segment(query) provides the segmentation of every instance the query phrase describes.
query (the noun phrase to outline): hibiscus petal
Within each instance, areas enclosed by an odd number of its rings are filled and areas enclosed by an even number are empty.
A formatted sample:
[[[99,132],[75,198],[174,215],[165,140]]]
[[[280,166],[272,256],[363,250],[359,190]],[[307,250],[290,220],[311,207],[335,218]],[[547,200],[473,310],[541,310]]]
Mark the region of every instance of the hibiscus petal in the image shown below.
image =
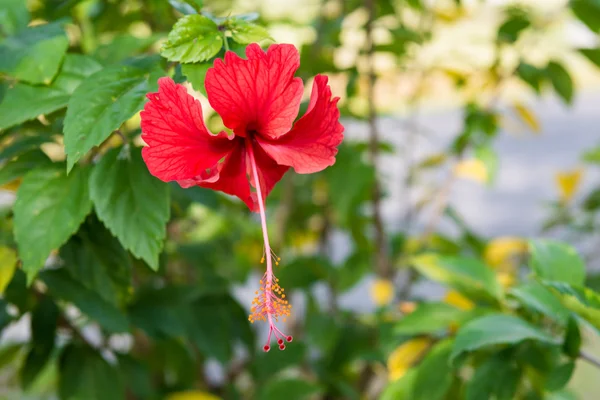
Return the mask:
[[[343,140],[343,127],[339,121],[340,113],[337,106],[338,98],[331,99],[331,90],[326,76],[317,75],[314,80],[309,106],[305,115],[298,120],[291,131],[275,140],[256,135],[256,139],[260,145],[269,156],[274,159],[277,164],[291,166],[298,173],[304,174],[318,172],[335,163],[335,156],[338,152],[337,147]]]
[[[223,162],[218,164],[218,174],[206,181],[199,183],[199,186],[224,192],[224,193],[236,196],[246,203],[251,211],[258,211],[258,205],[255,194],[251,192],[247,174],[248,171],[246,161],[246,150],[242,141],[236,141],[236,147],[227,157]]]
[[[185,181],[206,174],[206,170],[214,166],[221,159],[234,149],[235,143],[225,132],[221,132],[217,135],[212,135],[205,126],[200,103],[189,94],[184,86],[175,84],[173,80],[167,77],[159,78],[159,92],[147,94],[149,100],[141,113],[141,120],[142,138],[148,146],[143,148],[142,154],[151,174],[164,181]]]
[[[245,135],[246,131],[256,131],[268,137],[276,138],[289,131],[298,113],[303,91],[302,79],[293,77],[300,64],[299,52],[292,44],[271,45],[266,53],[256,44],[250,44],[246,49],[247,59],[242,59],[233,52],[226,52],[224,61],[216,59],[213,67],[208,70],[205,81],[208,99],[211,105],[222,118],[225,125],[239,135]]]

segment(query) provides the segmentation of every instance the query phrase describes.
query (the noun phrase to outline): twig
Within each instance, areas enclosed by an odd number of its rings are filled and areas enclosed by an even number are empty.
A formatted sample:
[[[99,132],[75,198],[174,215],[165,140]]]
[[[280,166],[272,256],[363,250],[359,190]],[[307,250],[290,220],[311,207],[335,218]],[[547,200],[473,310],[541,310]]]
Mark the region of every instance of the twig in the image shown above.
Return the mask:
[[[599,360],[593,356],[587,353],[582,350],[580,350],[579,357],[584,360],[588,362],[590,364],[598,368],[600,368],[600,360]]]
[[[369,150],[370,160],[375,171],[375,179],[372,190],[373,216],[373,221],[375,230],[376,266],[378,275],[389,279],[393,273],[388,255],[387,240],[381,214],[381,188],[379,180],[377,176],[379,160],[379,146],[380,142],[379,133],[377,125],[377,119],[374,90],[376,79],[374,64],[373,24],[375,17],[375,0],[365,0],[365,7],[368,9],[369,15],[366,25],[366,40],[368,85],[367,89],[368,111],[369,139]]]

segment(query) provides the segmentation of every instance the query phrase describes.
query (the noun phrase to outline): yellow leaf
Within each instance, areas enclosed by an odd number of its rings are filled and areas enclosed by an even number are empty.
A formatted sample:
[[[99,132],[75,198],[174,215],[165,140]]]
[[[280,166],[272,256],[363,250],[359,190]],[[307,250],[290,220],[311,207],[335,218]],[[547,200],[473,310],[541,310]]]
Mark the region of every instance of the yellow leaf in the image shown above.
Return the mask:
[[[530,109],[525,106],[521,104],[515,104],[514,107],[516,113],[525,124],[535,133],[539,133],[541,129],[540,124],[536,116]]]
[[[515,283],[515,275],[511,273],[507,272],[499,272],[495,275],[499,283],[505,288],[507,288],[511,286]]]
[[[574,196],[578,189],[582,178],[583,170],[579,168],[574,170],[570,171],[561,172],[557,173],[555,177],[559,192],[561,202],[568,203]]]
[[[11,280],[13,276],[16,269],[18,259],[16,253],[13,249],[6,247],[2,246],[0,249],[0,294],[3,294],[6,287]]]
[[[371,296],[374,302],[377,306],[381,306],[388,305],[393,300],[394,294],[394,287],[393,283],[389,280],[383,279],[378,279],[371,285]]]
[[[468,311],[474,308],[475,304],[471,300],[464,296],[456,290],[449,290],[446,295],[443,301],[457,308]]]
[[[403,343],[392,352],[388,358],[387,364],[389,380],[391,381],[396,380],[402,377],[412,365],[419,361],[425,352],[429,347],[431,343],[431,340],[427,338],[416,338]]]
[[[488,171],[486,166],[484,162],[478,159],[469,159],[461,161],[455,166],[454,171],[455,175],[460,178],[469,179],[481,183],[487,182],[488,178]]]
[[[484,251],[484,260],[489,266],[503,272],[513,272],[516,268],[519,257],[527,253],[528,248],[527,243],[524,239],[516,237],[500,237],[488,242]]]
[[[209,393],[200,391],[187,391],[181,392],[173,393],[167,396],[164,400],[221,400],[221,398]]]
[[[1,186],[0,185],[0,189],[3,189],[9,191],[16,192],[19,187],[21,183],[22,178],[18,178],[16,179]]]

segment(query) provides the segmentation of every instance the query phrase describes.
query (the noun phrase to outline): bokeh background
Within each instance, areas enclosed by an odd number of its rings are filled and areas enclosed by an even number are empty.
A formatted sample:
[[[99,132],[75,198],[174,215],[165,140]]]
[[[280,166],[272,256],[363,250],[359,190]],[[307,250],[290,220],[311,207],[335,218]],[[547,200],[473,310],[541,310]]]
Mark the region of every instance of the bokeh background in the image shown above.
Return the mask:
[[[600,3],[596,0],[347,0],[168,1],[164,0],[1,0],[0,9],[0,116],[1,214],[0,283],[4,292],[0,354],[0,398],[13,399],[378,399],[597,399],[599,367],[585,358],[600,357],[600,343],[592,312],[577,319],[585,353],[566,356],[533,340],[503,343],[451,370],[435,357],[469,320],[488,313],[515,315],[540,329],[569,338],[570,325],[549,323],[546,315],[514,293],[531,279],[530,239],[551,238],[575,246],[586,266],[586,286],[600,289],[599,185],[600,143]],[[291,298],[293,312],[284,329],[296,338],[284,352],[261,353],[266,327],[246,322],[247,314],[262,271],[260,222],[236,199],[200,188],[183,189],[169,183],[170,215],[158,269],[154,271],[119,243],[92,211],[76,234],[49,255],[44,271],[65,272],[71,286],[54,280],[65,277],[46,273],[27,287],[18,259],[13,206],[20,197],[33,196],[20,188],[26,168],[16,175],[8,167],[29,151],[42,151],[55,165],[65,161],[63,134],[65,106],[21,120],[12,118],[20,104],[14,93],[21,80],[6,69],[11,37],[19,35],[18,23],[31,27],[63,19],[70,53],[89,56],[102,68],[158,53],[177,19],[199,11],[212,18],[242,18],[265,28],[271,37],[260,42],[294,43],[301,52],[300,75],[309,91],[314,74],[328,74],[334,95],[339,96],[345,135],[335,166],[315,175],[287,174],[266,201],[273,247],[282,260],[276,273]],[[203,74],[212,60],[186,65],[157,57],[158,74],[150,73],[149,82],[161,75],[173,76],[200,100],[212,133],[224,128],[202,93]],[[482,283],[443,268],[447,256],[459,264],[477,260],[506,295],[497,303],[472,292]],[[140,147],[139,113],[134,113],[82,163],[92,165],[117,146]],[[108,302],[129,323],[126,330],[107,328],[106,320],[115,317],[102,307]],[[511,355],[485,374],[485,356]],[[434,305],[421,313],[408,330],[403,320],[425,304]],[[40,340],[51,345],[47,357],[34,358]],[[488,382],[500,381],[516,390],[503,393]],[[437,257],[431,270],[420,265],[425,256]],[[453,318],[443,317],[458,310],[470,315]],[[567,260],[560,268],[569,269],[579,261]],[[229,36],[233,51],[244,49]]]

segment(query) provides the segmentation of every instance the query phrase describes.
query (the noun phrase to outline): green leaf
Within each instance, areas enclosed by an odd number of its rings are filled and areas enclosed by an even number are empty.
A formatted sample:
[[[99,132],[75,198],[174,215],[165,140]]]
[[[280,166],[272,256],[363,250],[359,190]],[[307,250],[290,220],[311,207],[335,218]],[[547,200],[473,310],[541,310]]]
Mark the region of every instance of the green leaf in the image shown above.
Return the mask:
[[[33,170],[25,176],[17,192],[17,198],[14,205],[14,233],[18,248],[23,270],[28,274],[30,282],[42,266],[52,250],[58,248],[67,241],[72,234],[76,232],[78,228],[91,210],[92,205],[88,190],[88,178],[89,174],[87,169],[77,169],[68,177],[65,172],[55,169]]]
[[[545,79],[545,75],[543,70],[539,68],[521,61],[518,67],[516,72],[519,77],[531,87],[533,88],[536,93],[540,94],[542,84]]]
[[[572,102],[574,90],[573,86],[573,82],[569,72],[565,69],[563,65],[555,61],[551,61],[546,68],[546,72],[554,88],[557,93],[567,104],[571,104]]]
[[[600,146],[597,146],[584,152],[582,158],[584,162],[592,164],[600,164]]]
[[[600,330],[600,294],[584,287],[572,286],[563,282],[545,282],[544,284],[556,295],[564,306],[578,315],[595,327]]]
[[[600,67],[600,48],[583,48],[577,50],[583,55],[590,61],[598,67]]]
[[[152,386],[152,380],[149,368],[129,355],[118,355],[119,368],[123,376],[124,376],[127,388],[136,396],[141,399],[149,399],[153,398],[154,390]]]
[[[417,374],[418,368],[410,368],[402,378],[391,382],[384,390],[381,395],[379,400],[411,400],[413,388]]]
[[[484,264],[476,259],[445,256],[440,256],[436,254],[424,254],[412,258],[411,263],[419,272],[431,279],[448,285],[455,288],[468,296],[472,296],[489,300],[502,298],[502,290],[496,279],[493,271]]]
[[[129,330],[129,323],[125,315],[117,308],[103,299],[99,294],[87,288],[72,278],[65,269],[59,269],[57,270],[45,270],[39,273],[39,277],[46,285],[50,293],[54,296],[68,302],[72,303],[84,313],[97,322],[105,329],[110,332],[125,332]]]
[[[36,149],[31,151],[20,154],[18,157],[4,164],[0,170],[0,185],[3,185],[23,176],[30,171],[39,168],[52,166],[52,161],[40,150]]]
[[[20,371],[21,383],[23,389],[29,388],[36,379],[47,363],[54,349],[57,324],[59,313],[58,307],[50,297],[44,295],[33,311],[31,321],[32,345],[30,350]]]
[[[154,270],[158,270],[158,257],[161,251],[166,235],[166,224],[169,218],[169,189],[167,185],[150,175],[142,159],[140,149],[132,149],[130,159],[119,157],[121,149],[117,148],[106,153],[94,169],[90,178],[90,195],[93,201],[97,215],[104,224],[135,257],[142,259]]]
[[[508,19],[499,27],[498,34],[498,40],[504,42],[510,43],[514,43],[519,37],[522,31],[530,26],[530,21],[522,15],[513,16]]]
[[[493,399],[500,400],[514,400],[522,372],[518,366],[513,363],[511,359],[502,354],[498,354],[489,358],[477,367],[473,376],[467,384],[465,400]]]
[[[17,266],[18,260],[16,252],[12,248],[4,246],[0,246],[0,295],[4,294],[5,289],[12,279],[15,273]]]
[[[86,399],[103,400],[125,400],[125,395],[124,384],[117,370],[112,366],[99,354],[88,346],[84,345],[71,343],[63,350],[59,362],[59,370],[58,393],[61,400],[82,400]]]
[[[196,64],[183,64],[181,68],[182,68],[182,72],[187,78],[188,82],[190,82],[195,90],[200,91],[206,98],[205,80],[206,74],[209,68],[213,65],[209,63]]]
[[[261,26],[241,19],[233,18],[228,20],[228,27],[230,30],[234,41],[241,44],[247,44],[261,41],[267,39],[272,39],[267,29]]]
[[[453,378],[453,369],[449,362],[449,358],[452,350],[453,341],[449,338],[436,344],[428,353],[418,367],[416,376],[413,384],[411,400],[440,400],[444,399],[452,384]]]
[[[0,105],[0,129],[4,129],[35,118],[41,115],[48,114],[67,106],[70,97],[80,83],[87,77],[102,68],[93,58],[81,55],[67,54],[60,72],[50,86],[35,86],[22,83],[17,83],[6,92],[6,98]]]
[[[187,15],[178,20],[169,34],[166,42],[161,49],[161,55],[171,61],[176,61],[184,63],[188,63],[206,61],[213,57],[220,51],[223,44],[223,37],[216,24],[208,18],[202,15],[192,14],[194,15]]]
[[[307,381],[295,378],[285,378],[287,379],[274,380],[270,381],[261,388],[258,396],[258,400],[277,400],[285,398],[287,400],[307,400],[312,398],[322,391],[318,385]]]
[[[563,352],[573,359],[575,359],[579,357],[582,341],[581,332],[578,324],[574,317],[569,317],[568,323],[564,341],[563,344]]]
[[[513,316],[500,314],[495,314],[482,317],[468,323],[460,329],[456,337],[451,356],[451,361],[455,360],[464,353],[478,350],[487,347],[497,345],[511,345],[519,343],[525,340],[533,340],[556,345],[556,341],[550,336],[536,327],[521,319]]]
[[[473,313],[462,310],[446,303],[422,303],[411,313],[401,318],[394,326],[394,333],[402,335],[434,334],[448,329],[450,325],[462,322],[464,318]]]
[[[596,33],[600,32],[600,4],[594,0],[571,0],[570,5],[573,12],[574,12],[578,19],[582,21],[591,30]]]
[[[550,318],[561,324],[566,325],[569,318],[569,312],[552,293],[541,284],[537,282],[532,282],[515,287],[510,289],[510,294],[518,300],[521,304]]]
[[[328,277],[332,267],[328,259],[321,257],[300,257],[282,266],[277,275],[280,280],[281,285],[288,290],[295,289],[307,289],[313,284]]]
[[[545,388],[549,391],[556,391],[562,389],[567,385],[573,374],[575,367],[575,361],[570,361],[556,366],[555,367],[546,378]]]
[[[285,351],[279,351],[274,345],[272,350],[267,353],[263,352],[257,354],[252,366],[252,370],[254,375],[259,382],[269,381],[271,379],[277,374],[289,368],[302,363],[306,360],[306,356],[307,350],[305,345],[301,342],[294,341],[286,346]]]
[[[0,34],[11,35],[16,33],[22,29],[26,28],[30,17],[26,4],[23,0],[3,0],[0,10]]]
[[[94,58],[102,62],[103,65],[109,65],[119,63],[126,59],[138,54],[146,50],[160,39],[164,35],[160,34],[153,34],[147,37],[141,38],[126,33],[115,36],[109,43],[98,46],[93,53]]]
[[[67,170],[70,171],[75,163],[93,147],[99,145],[126,121],[142,108],[145,102],[145,95],[149,90],[147,71],[143,69],[130,66],[112,66],[101,70],[93,74],[75,90],[69,101],[67,112],[64,122],[64,133],[65,149],[67,156]]]
[[[600,207],[600,188],[598,188],[589,193],[584,200],[582,204],[582,208],[586,211],[591,212],[599,209]]]
[[[536,239],[529,242],[531,254],[531,261],[532,267],[537,276],[549,281],[559,281],[569,283],[575,285],[583,285],[585,280],[585,266],[583,261],[574,248],[568,244],[548,239]]]
[[[0,160],[9,160],[14,157],[29,150],[38,149],[42,144],[52,142],[52,138],[48,136],[30,136],[18,135],[14,141],[5,147],[0,151]]]
[[[67,37],[62,27],[63,22],[55,22],[32,27],[19,31],[15,36],[11,36],[0,43],[0,71],[20,80],[35,84],[48,84],[52,82],[63,60],[69,44]]]

